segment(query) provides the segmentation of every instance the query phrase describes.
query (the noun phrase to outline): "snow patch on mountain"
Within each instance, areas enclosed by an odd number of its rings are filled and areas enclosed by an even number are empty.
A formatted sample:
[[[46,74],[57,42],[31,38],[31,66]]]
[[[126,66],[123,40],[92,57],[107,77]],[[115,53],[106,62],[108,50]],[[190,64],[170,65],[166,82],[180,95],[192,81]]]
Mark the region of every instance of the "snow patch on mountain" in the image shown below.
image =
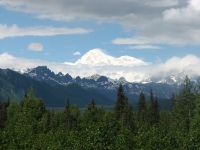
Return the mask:
[[[151,77],[144,80],[139,83],[148,83],[152,82],[157,83],[165,83],[169,85],[171,85],[175,84],[179,85],[183,84],[186,77],[187,75],[188,77],[192,82],[197,83],[198,79],[199,79],[199,75],[193,71],[174,71],[170,73],[163,76],[155,77]]]
[[[142,65],[146,65],[149,64],[139,59],[133,58],[135,57],[126,56],[122,56],[118,58],[113,57],[106,54],[99,49],[93,49],[88,52],[75,62],[76,65],[81,64],[97,66],[111,65],[120,66],[133,66]]]
[[[86,77],[86,79],[92,79],[96,81],[101,77],[101,76],[97,74],[95,75],[91,75],[93,76]]]

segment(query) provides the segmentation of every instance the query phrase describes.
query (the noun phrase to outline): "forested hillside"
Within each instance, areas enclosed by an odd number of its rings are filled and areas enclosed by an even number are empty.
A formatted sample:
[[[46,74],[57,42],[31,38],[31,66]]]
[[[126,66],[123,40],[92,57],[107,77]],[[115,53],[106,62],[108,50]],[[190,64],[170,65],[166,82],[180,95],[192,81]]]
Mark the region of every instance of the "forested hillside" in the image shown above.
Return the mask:
[[[14,102],[10,103],[9,99],[4,102],[0,102],[0,149],[78,149],[82,150],[95,149],[143,149],[147,150],[160,149],[189,149],[194,150],[200,148],[200,98],[199,89],[192,86],[189,79],[186,77],[184,86],[179,93],[173,94],[171,100],[172,102],[171,111],[164,110],[165,108],[159,110],[158,99],[153,93],[152,89],[150,89],[150,95],[148,98],[142,91],[140,94],[137,105],[137,111],[132,111],[132,105],[128,103],[128,99],[121,84],[120,85],[116,94],[117,99],[114,107],[114,111],[106,111],[101,107],[97,107],[94,99],[88,104],[83,113],[80,113],[80,108],[76,105],[70,105],[71,99],[66,99],[66,106],[64,111],[55,112],[46,108],[41,98],[36,98],[34,94],[34,90],[31,88],[27,94],[25,94],[23,100],[19,103]]]
[[[72,104],[76,104],[79,106],[84,107],[89,103],[90,99],[94,98],[95,99],[97,104],[100,105],[113,105],[114,101],[104,95],[100,93],[95,90],[87,88],[84,88],[79,85],[75,83],[64,85],[56,84],[58,85],[53,85],[53,86],[45,82],[39,81],[32,79],[26,77],[16,72],[9,69],[0,69],[0,96],[1,100],[5,100],[9,97],[11,101],[13,101],[20,102],[22,99],[25,93],[27,93],[31,85],[34,89],[36,97],[39,97],[43,99],[43,103],[48,107],[64,107],[66,103],[66,98],[70,98]]]

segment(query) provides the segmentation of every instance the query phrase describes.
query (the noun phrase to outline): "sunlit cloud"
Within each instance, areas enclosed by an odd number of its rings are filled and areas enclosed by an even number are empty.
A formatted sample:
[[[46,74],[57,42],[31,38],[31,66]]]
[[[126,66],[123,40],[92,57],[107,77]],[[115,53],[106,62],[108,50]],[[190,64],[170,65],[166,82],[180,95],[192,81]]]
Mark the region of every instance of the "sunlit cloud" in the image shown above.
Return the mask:
[[[28,45],[28,50],[35,51],[42,51],[43,49],[43,45],[40,43],[33,43],[35,42],[31,43]]]
[[[82,54],[78,51],[76,52],[74,52],[73,55],[80,55]]]
[[[134,46],[130,46],[127,48],[132,49],[161,49],[163,48],[159,46],[147,45],[138,45]]]
[[[89,29],[79,28],[73,28],[59,27],[45,26],[41,26],[27,27],[21,28],[19,27],[15,24],[11,26],[9,26],[5,24],[0,24],[0,39],[8,38],[9,37],[15,37],[32,36],[49,36],[62,35],[79,34],[86,34],[91,32],[93,31]]]
[[[133,29],[135,31],[132,36],[123,38],[117,36],[112,43],[117,44],[159,44],[182,45],[200,45],[200,7],[200,1],[196,0],[181,1],[175,0],[121,0],[100,1],[98,0],[84,0],[86,1],[79,0],[75,1],[65,0],[56,1],[42,0],[27,1],[27,0],[8,0],[0,2],[0,4],[9,10],[26,13],[33,14],[40,19],[50,19],[58,21],[73,21],[94,20],[101,23],[108,22],[113,22],[122,25],[126,31]],[[26,28],[17,29],[14,25],[10,27],[6,25],[1,25],[2,30],[1,31],[0,39],[8,37],[31,35],[40,36],[49,36],[61,34],[82,34],[91,32],[90,29],[77,28],[73,29],[63,28],[55,29],[52,27],[34,27],[33,34],[30,30],[25,32]],[[12,28],[17,33],[13,34],[9,32]],[[39,28],[38,32],[34,33],[35,28]],[[3,27],[7,29],[4,33]],[[44,28],[42,33],[40,28]],[[49,32],[43,32],[47,30]],[[48,28],[53,28],[52,30]]]

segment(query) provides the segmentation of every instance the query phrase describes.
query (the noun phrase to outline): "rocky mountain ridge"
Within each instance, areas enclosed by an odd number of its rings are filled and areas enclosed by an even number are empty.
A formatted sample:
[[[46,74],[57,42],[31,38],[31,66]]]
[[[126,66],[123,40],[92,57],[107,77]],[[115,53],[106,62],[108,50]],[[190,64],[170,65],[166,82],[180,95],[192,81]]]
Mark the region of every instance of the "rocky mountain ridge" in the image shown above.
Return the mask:
[[[25,76],[19,73],[9,69],[0,69],[0,100],[4,101],[5,100],[9,98],[12,101],[18,102],[22,101],[25,94],[29,91],[30,87],[34,87],[33,88],[35,92],[35,96],[39,98],[42,98],[45,105],[49,107],[63,107],[66,105],[66,101],[69,97],[70,103],[71,104],[76,104],[82,107],[84,107],[89,104],[92,100],[93,99],[95,99],[95,103],[98,105],[113,105],[114,101],[103,94],[93,89],[84,88],[79,85],[75,83],[73,83],[65,85],[57,84],[53,85],[53,86],[47,83],[42,80],[41,79],[45,79],[40,76],[40,80],[40,81]],[[34,77],[37,73],[39,78],[38,70],[41,70],[40,71],[45,68],[44,67],[40,67],[35,70],[37,72],[31,73],[32,77]],[[46,71],[46,76],[50,74],[50,70],[45,70],[49,72],[47,73]],[[31,69],[32,72],[35,69]]]
[[[152,79],[147,82],[143,83],[137,83],[127,82],[125,78],[122,77],[118,80],[111,79],[105,76],[95,75],[88,77],[80,78],[82,77],[77,76],[76,78],[72,78],[69,74],[65,74],[65,75],[60,72],[61,73],[56,74],[50,70],[45,66],[40,66],[35,68],[29,69],[23,73],[22,74],[27,77],[37,80],[42,81],[44,81],[51,85],[76,83],[82,86],[83,87],[94,89],[103,94],[114,100],[116,99],[116,95],[117,89],[120,83],[122,83],[124,89],[126,94],[131,102],[137,101],[138,96],[141,91],[145,93],[148,97],[150,88],[152,88],[154,92],[154,94],[160,98],[161,99],[168,99],[172,96],[172,92],[178,92],[181,87],[185,77],[181,76],[177,77],[173,75],[165,77],[164,80],[155,82],[151,81],[157,79]],[[196,82],[199,82],[200,80],[196,80]]]

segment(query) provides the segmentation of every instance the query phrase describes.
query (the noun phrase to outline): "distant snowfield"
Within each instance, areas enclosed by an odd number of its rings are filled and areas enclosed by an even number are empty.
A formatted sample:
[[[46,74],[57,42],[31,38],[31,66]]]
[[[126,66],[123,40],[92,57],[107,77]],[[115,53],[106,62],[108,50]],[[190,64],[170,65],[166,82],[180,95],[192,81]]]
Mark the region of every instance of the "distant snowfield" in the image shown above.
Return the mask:
[[[122,56],[118,58],[113,57],[108,55],[104,53],[99,49],[95,49],[89,51],[78,60],[74,63],[67,62],[61,63],[30,59],[15,57],[7,53],[0,54],[0,68],[4,69],[8,68],[18,70],[22,72],[29,68],[34,68],[38,66],[47,66],[48,68],[56,73],[61,72],[64,74],[68,73],[73,77],[79,76],[82,77],[86,77],[91,76],[97,74],[106,76],[113,79],[118,79],[123,76],[127,81],[132,82],[147,82],[151,78],[162,81],[166,76],[179,74],[182,72],[190,76],[200,76],[200,70],[199,68],[200,64],[200,59],[194,55],[187,55],[183,58],[175,57],[175,56],[169,59],[165,62],[156,64],[145,62],[139,59],[133,57],[127,56]]]
[[[122,56],[118,58],[113,57],[108,55],[101,51],[101,49],[93,49],[88,52],[75,62],[76,65],[81,64],[83,64],[95,66],[105,66],[109,65],[116,66],[133,66],[146,65],[149,64],[139,59],[133,58],[135,57],[126,56]]]

